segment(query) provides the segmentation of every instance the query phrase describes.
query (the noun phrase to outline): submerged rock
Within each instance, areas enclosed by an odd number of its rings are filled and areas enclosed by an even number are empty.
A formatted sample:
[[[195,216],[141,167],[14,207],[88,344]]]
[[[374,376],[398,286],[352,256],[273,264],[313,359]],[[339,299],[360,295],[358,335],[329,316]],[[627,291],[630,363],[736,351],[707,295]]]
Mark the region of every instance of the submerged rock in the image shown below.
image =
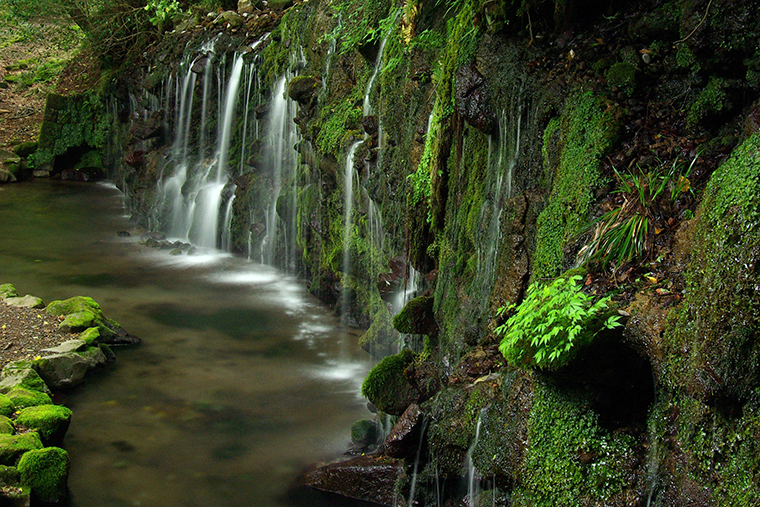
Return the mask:
[[[395,505],[396,495],[396,483],[405,475],[403,461],[380,455],[368,455],[355,458],[344,462],[334,463],[321,467],[307,474],[305,481],[306,485],[319,490],[334,493],[342,496],[389,506]]]

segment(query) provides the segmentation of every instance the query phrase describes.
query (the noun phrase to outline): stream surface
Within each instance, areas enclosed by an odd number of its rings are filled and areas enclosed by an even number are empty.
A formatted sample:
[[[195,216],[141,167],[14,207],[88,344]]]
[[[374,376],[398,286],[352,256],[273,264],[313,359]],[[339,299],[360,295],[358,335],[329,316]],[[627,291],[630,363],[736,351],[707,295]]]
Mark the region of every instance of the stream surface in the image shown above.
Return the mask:
[[[112,185],[37,180],[0,187],[0,283],[13,283],[21,295],[29,293],[50,301],[80,295],[93,296],[107,315],[144,340],[140,346],[114,349],[118,360],[104,372],[91,375],[82,385],[55,398],[75,412],[63,445],[71,457],[71,505],[76,507],[125,506],[364,506],[297,486],[297,478],[308,465],[339,457],[349,445],[351,423],[371,416],[358,392],[370,365],[368,355],[358,348],[356,333],[342,327],[332,313],[311,296],[299,280],[262,265],[223,253],[187,257],[140,245],[140,231],[125,213],[122,194]],[[130,238],[116,235],[122,229],[131,232]]]

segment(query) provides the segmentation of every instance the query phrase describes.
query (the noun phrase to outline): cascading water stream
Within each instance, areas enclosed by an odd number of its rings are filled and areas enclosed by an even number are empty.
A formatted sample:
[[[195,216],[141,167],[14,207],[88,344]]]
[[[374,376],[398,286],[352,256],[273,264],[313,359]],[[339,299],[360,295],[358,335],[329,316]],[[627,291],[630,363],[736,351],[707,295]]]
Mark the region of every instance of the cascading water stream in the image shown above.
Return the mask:
[[[467,502],[468,507],[475,507],[475,500],[480,491],[478,484],[478,480],[479,478],[473,460],[473,454],[479,441],[482,421],[482,415],[485,409],[482,409],[478,416],[476,427],[475,438],[466,455],[468,487]]]

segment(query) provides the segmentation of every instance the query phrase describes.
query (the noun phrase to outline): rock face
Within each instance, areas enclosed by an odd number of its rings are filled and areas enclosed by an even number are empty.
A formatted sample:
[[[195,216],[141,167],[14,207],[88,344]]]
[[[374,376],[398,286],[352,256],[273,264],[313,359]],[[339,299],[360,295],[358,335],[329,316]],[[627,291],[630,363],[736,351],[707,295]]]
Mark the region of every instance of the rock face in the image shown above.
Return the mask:
[[[308,473],[305,480],[306,484],[316,489],[334,493],[347,497],[388,506],[396,505],[396,484],[404,475],[403,462],[387,457],[372,455],[367,455],[343,462],[330,464]]]

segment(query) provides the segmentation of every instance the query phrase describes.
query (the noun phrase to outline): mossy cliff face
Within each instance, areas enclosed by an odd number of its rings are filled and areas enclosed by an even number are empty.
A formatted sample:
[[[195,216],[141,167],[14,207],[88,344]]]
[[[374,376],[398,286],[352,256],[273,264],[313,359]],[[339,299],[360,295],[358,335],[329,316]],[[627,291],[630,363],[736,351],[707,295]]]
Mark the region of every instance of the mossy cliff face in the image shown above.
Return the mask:
[[[367,328],[360,343],[376,356],[390,355],[405,343],[392,325],[404,287],[417,287],[419,297],[395,320],[399,330],[429,333],[423,339],[405,338],[413,351],[387,376],[388,360],[370,375],[368,393],[381,410],[401,417],[408,403],[419,403],[426,415],[416,479],[411,458],[400,491],[411,495],[412,488],[432,502],[444,480],[447,499],[458,501],[471,492],[482,502],[515,505],[621,505],[738,504],[756,495],[757,313],[757,150],[759,71],[757,2],[682,0],[656,4],[613,2],[515,2],[374,2],[309,0],[278,13],[270,36],[251,50],[260,33],[224,32],[216,43],[229,62],[241,50],[255,66],[260,85],[246,100],[248,135],[240,121],[232,126],[229,193],[233,195],[229,249],[259,259],[266,243],[274,186],[267,132],[275,85],[284,81],[296,131],[292,169],[284,175],[275,205],[279,228],[295,241],[275,248],[279,266],[306,278],[313,293],[334,307],[346,322]],[[591,220],[623,204],[615,171],[641,170],[644,175],[679,161],[688,163],[697,155],[675,215],[663,216],[648,251],[625,265],[582,269],[584,290],[596,297],[609,292],[627,320],[625,334],[611,333],[585,350],[566,368],[550,372],[514,370],[504,365],[493,329],[505,321],[497,309],[521,302],[530,283],[550,281],[574,266]],[[137,215],[149,225],[162,181],[176,169],[172,132],[178,115],[175,104],[152,105],[168,82],[177,87],[179,61],[199,58],[198,48],[214,34],[195,29],[168,37],[137,73],[117,85],[121,137],[112,155]],[[138,130],[124,104],[130,92],[143,108]],[[469,460],[478,472],[470,492],[460,488]],[[220,120],[213,111],[207,119],[208,138],[216,138]],[[197,149],[201,124],[191,124],[188,144]],[[626,411],[619,400],[636,399],[636,410]],[[261,134],[249,136],[254,122]]]

